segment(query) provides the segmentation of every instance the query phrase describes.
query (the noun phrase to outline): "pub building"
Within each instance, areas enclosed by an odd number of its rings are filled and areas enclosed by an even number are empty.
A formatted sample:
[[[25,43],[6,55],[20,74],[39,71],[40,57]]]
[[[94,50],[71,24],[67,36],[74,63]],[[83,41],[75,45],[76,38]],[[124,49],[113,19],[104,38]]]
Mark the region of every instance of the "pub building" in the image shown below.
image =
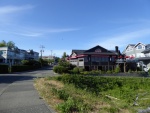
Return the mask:
[[[72,52],[70,56],[71,57],[68,57],[69,62],[72,64],[77,66],[78,67],[83,68],[88,71],[91,70],[100,70],[105,71],[110,70],[114,70],[117,64],[116,65],[116,61],[120,55],[120,51],[118,50],[118,46],[115,47],[115,50],[108,50],[98,45],[88,50],[72,50]]]

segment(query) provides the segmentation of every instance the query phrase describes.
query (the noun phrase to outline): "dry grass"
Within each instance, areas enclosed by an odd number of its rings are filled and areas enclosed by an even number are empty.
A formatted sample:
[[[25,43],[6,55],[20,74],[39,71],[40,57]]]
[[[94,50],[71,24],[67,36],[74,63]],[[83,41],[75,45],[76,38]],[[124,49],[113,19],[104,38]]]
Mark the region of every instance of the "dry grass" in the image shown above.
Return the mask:
[[[92,111],[88,112],[91,113],[112,113],[108,110],[111,108],[112,108],[112,103],[110,103],[99,97],[97,97],[89,93],[88,93],[85,91],[78,89],[75,88],[70,85],[67,86],[60,82],[55,80],[51,80],[44,78],[39,78],[41,79],[37,79],[36,78],[35,83],[34,85],[37,90],[38,90],[40,95],[52,108],[59,113],[59,111],[57,111],[56,106],[59,104],[64,102],[64,100],[59,99],[57,96],[52,93],[52,88],[59,89],[65,89],[66,92],[70,95],[75,98],[82,99],[84,103],[86,103],[92,107]],[[126,109],[119,109],[119,112],[116,113],[130,113],[132,112],[128,112],[130,111]],[[113,102],[114,104],[116,103],[114,102]],[[121,100],[116,100],[119,101]]]
[[[63,84],[57,81],[53,80],[50,80],[45,82],[49,84],[49,85],[53,85],[55,87],[59,89],[63,88],[65,86]]]
[[[48,80],[44,78],[39,78],[41,79],[37,79],[35,80],[35,84],[34,85],[37,90],[38,90],[39,94],[51,107],[56,110],[55,108],[57,104],[59,104],[63,102],[64,101],[59,99],[54,95],[53,95],[50,89],[51,87],[49,86],[53,86],[58,88],[62,88],[63,86],[63,84],[59,82],[52,80]]]

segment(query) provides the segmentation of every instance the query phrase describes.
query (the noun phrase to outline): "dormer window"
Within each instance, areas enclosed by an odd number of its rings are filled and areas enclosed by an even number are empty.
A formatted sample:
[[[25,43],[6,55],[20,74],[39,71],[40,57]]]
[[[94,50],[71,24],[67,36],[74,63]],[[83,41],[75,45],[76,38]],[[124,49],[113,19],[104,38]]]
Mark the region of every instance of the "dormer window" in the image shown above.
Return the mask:
[[[143,46],[139,45],[138,44],[137,49],[142,49],[142,47]]]

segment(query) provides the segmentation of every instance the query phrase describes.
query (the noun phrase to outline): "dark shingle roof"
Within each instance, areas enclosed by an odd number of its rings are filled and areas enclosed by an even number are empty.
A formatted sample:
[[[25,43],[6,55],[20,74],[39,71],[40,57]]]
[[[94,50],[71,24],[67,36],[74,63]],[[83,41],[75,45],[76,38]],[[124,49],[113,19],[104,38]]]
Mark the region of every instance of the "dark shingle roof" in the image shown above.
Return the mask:
[[[137,44],[128,44],[131,46],[135,46]]]
[[[72,53],[81,54],[82,54],[87,50],[72,50]]]

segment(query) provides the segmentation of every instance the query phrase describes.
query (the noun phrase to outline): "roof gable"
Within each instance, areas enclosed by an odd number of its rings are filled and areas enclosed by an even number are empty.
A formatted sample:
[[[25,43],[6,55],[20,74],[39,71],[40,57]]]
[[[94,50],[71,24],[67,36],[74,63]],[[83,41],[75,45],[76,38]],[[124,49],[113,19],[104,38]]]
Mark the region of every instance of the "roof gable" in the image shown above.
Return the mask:
[[[135,48],[139,45],[143,45],[144,46],[146,45],[142,43],[138,43],[134,46]]]
[[[127,44],[129,45],[125,48],[128,49],[129,47],[133,47],[137,44]]]
[[[102,52],[112,53],[112,52],[98,45],[90,49],[85,51],[84,53],[94,52],[97,53],[102,53],[100,52],[104,53]]]

